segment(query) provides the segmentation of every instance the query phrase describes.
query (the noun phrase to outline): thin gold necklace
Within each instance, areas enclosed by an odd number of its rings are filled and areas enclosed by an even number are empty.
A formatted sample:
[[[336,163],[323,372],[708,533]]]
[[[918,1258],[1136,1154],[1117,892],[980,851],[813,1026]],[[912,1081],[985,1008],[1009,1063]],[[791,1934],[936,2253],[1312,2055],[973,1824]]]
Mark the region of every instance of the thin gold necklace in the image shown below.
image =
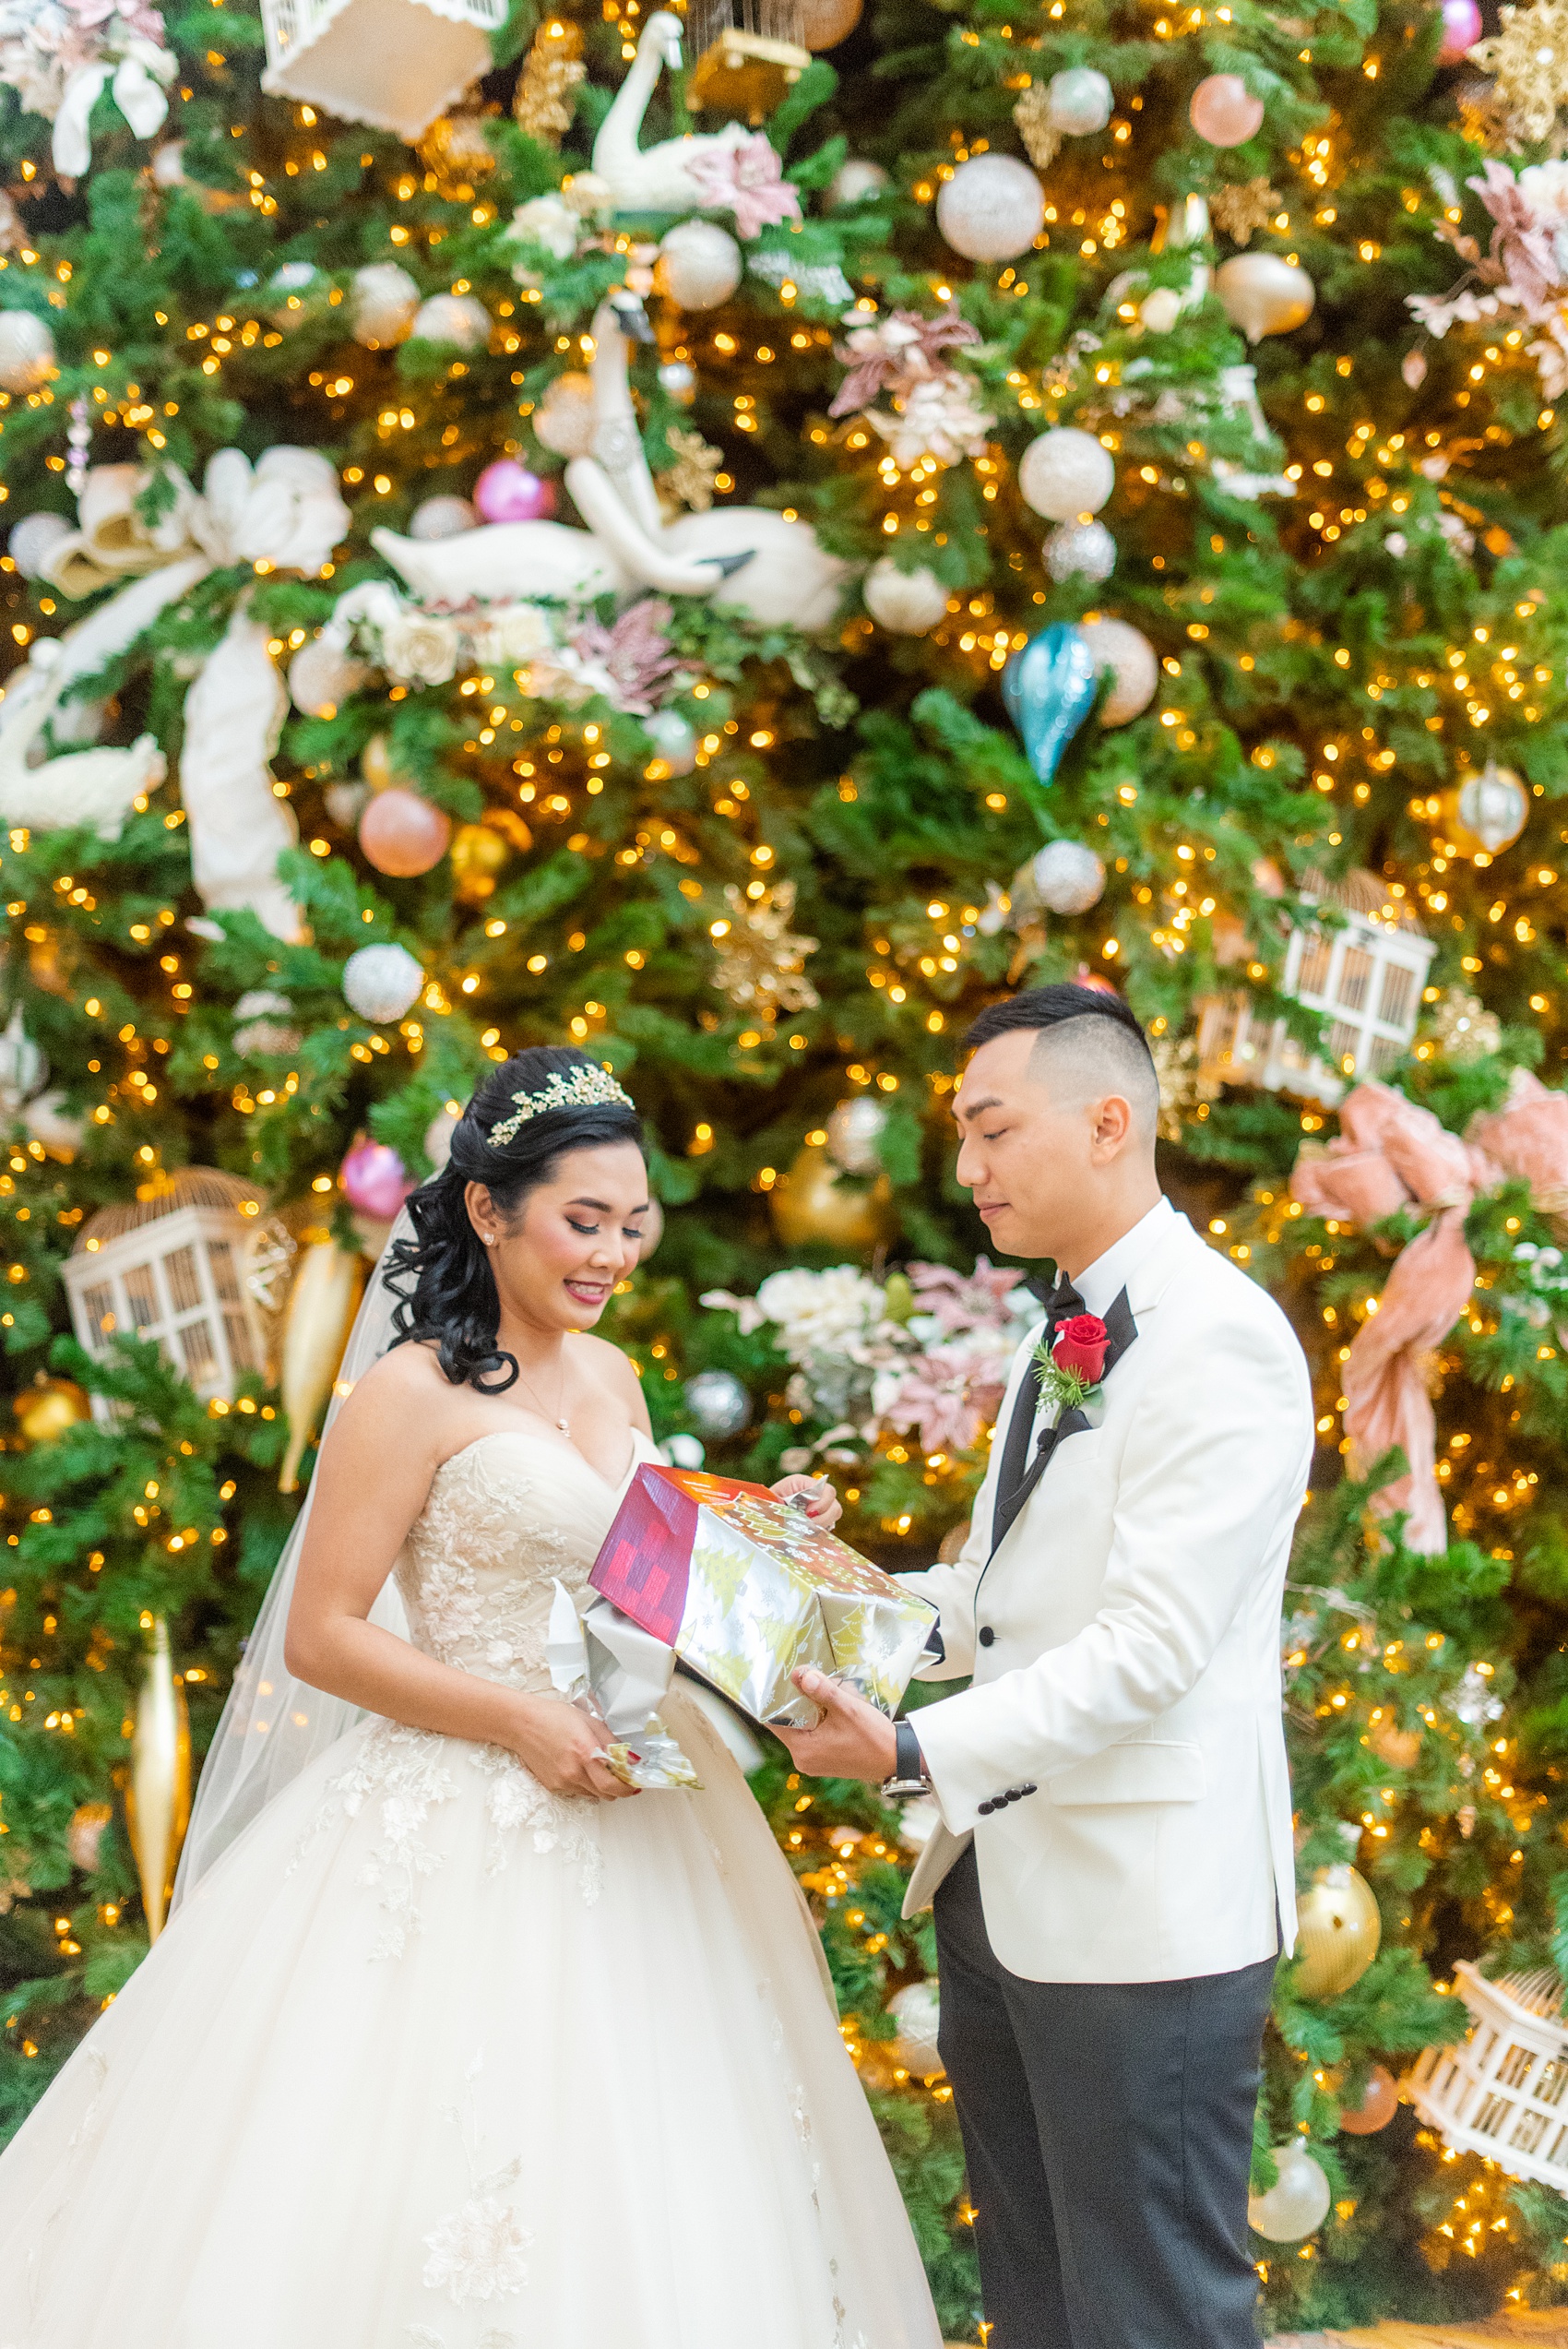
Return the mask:
[[[560,1382],[553,1422],[559,1431],[565,1435],[570,1436],[569,1420],[560,1414],[564,1390],[566,1364],[563,1353]],[[520,1363],[517,1366],[517,1376],[533,1398],[541,1416],[550,1418],[553,1415],[542,1404],[533,1383],[521,1370]]]

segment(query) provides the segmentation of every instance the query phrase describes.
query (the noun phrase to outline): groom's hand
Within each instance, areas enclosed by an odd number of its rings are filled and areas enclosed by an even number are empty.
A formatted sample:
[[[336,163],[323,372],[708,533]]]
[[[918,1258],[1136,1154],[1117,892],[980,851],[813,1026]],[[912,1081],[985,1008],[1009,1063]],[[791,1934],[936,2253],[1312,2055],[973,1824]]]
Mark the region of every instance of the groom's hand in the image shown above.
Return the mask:
[[[807,1729],[778,1727],[776,1732],[790,1751],[798,1771],[814,1776],[858,1779],[879,1783],[893,1775],[897,1759],[894,1723],[858,1694],[811,1667],[802,1667],[790,1675],[798,1688],[821,1709],[824,1717],[817,1726]]]

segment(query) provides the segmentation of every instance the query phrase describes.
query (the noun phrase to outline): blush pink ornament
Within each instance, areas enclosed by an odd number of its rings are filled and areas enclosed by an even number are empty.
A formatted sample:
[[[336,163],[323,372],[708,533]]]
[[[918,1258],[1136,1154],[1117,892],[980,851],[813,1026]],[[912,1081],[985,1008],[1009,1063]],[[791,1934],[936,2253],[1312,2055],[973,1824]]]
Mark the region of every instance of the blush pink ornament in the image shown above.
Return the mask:
[[[396,1151],[386,1145],[365,1139],[352,1147],[341,1163],[339,1180],[344,1198],[356,1213],[389,1223],[416,1186]]]
[[[1441,10],[1443,31],[1438,62],[1447,65],[1458,63],[1481,38],[1483,30],[1481,13],[1476,0],[1443,0]]]
[[[1188,113],[1194,129],[1208,143],[1221,149],[1236,148],[1254,136],[1264,121],[1265,103],[1250,92],[1240,75],[1218,74],[1206,77],[1194,90]]]
[[[369,862],[380,872],[393,877],[410,877],[431,870],[448,851],[452,829],[447,816],[415,792],[395,785],[373,794],[361,815],[358,830],[359,842]]]
[[[475,484],[472,502],[483,522],[497,524],[550,519],[555,511],[556,497],[553,484],[511,458],[502,458],[484,469]]]

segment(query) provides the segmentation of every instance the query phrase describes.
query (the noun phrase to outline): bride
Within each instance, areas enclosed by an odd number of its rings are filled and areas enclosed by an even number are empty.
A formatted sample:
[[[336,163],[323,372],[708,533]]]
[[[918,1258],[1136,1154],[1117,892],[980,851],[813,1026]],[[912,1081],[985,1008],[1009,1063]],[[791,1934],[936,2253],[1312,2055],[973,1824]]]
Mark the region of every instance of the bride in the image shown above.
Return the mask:
[[[409,1202],[413,1238],[392,1242],[355,1330],[296,1556],[287,1556],[208,1762],[171,1925],[0,2159],[0,2345],[11,2349],[939,2349],[932,2306],[896,2186],[825,1996],[814,1934],[790,1874],[724,1744],[677,1681],[662,1711],[703,1788],[634,1795],[605,1764],[606,1731],[551,1691],[543,1645],[554,1580],[580,1591],[636,1465],[656,1457],[636,1375],[618,1350],[585,1332],[636,1261],[648,1201],[637,1117],[619,1084],[576,1052],[535,1048],[495,1070],[463,1114],[448,1165]]]

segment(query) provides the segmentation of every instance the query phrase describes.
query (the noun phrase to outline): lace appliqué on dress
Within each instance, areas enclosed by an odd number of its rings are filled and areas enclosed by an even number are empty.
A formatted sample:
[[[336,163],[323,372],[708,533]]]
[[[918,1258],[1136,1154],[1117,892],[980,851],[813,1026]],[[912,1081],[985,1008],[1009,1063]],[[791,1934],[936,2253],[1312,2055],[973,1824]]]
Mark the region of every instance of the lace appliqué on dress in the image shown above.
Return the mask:
[[[387,1925],[371,1952],[373,1959],[399,1957],[421,1925],[419,1885],[443,1864],[422,1833],[433,1806],[459,1797],[465,1792],[462,1766],[489,1782],[483,1797],[491,1831],[485,1856],[487,1874],[497,1874],[508,1865],[510,1838],[518,1829],[529,1829],[535,1852],[558,1852],[576,1866],[585,1905],[597,1900],[602,1882],[602,1857],[597,1840],[579,1820],[591,1806],[588,1799],[558,1796],[548,1792],[517,1757],[503,1747],[475,1745],[383,1719],[368,1729],[352,1765],[330,1783],[333,1798],[320,1810],[294,1856],[297,1867],[310,1843],[339,1812],[356,1819],[368,1803],[378,1803],[382,1836],[365,1856],[357,1880],[379,1890]]]
[[[511,1468],[496,1471],[487,1447],[478,1445],[457,1456],[437,1477],[395,1573],[416,1643],[442,1662],[499,1677],[512,1684],[547,1681],[544,1597],[557,1575],[572,1589],[584,1581],[591,1561],[570,1557],[561,1532],[529,1516],[527,1526],[527,1573],[517,1571],[520,1525],[534,1490],[532,1478]]]
[[[522,2292],[529,2278],[526,2252],[533,2237],[506,2195],[522,2173],[519,2156],[487,2171],[482,2167],[482,2136],[478,2112],[477,2081],[483,2069],[483,2051],[476,2052],[468,2068],[468,2092],[460,2105],[444,2107],[445,2116],[459,2132],[469,2176],[469,2193],[460,2207],[443,2215],[422,2240],[428,2255],[420,2276],[425,2290],[441,2295],[458,2309],[513,2297]],[[473,2349],[519,2349],[517,2335],[505,2327],[486,2324]],[[446,2335],[429,2325],[409,2326],[405,2336],[414,2349],[448,2349]]]

